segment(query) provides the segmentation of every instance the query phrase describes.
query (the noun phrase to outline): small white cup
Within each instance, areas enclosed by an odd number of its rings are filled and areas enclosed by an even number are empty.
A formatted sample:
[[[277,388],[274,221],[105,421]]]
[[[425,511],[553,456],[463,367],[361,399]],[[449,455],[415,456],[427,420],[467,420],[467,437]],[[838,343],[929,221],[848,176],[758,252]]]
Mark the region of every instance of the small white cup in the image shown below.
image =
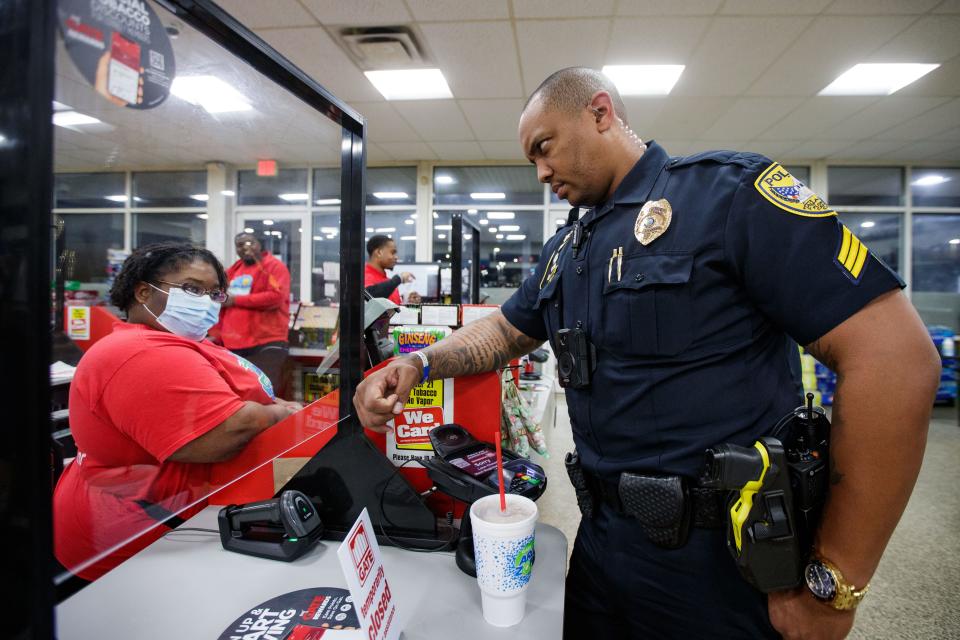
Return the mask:
[[[536,504],[528,498],[513,494],[506,494],[507,512],[514,515],[505,521],[500,515],[499,495],[486,496],[478,500],[471,506],[470,513],[472,525],[478,584],[480,588],[483,614],[487,623],[499,627],[508,627],[518,624],[524,616],[527,589],[532,575],[534,555],[534,530],[538,515]]]

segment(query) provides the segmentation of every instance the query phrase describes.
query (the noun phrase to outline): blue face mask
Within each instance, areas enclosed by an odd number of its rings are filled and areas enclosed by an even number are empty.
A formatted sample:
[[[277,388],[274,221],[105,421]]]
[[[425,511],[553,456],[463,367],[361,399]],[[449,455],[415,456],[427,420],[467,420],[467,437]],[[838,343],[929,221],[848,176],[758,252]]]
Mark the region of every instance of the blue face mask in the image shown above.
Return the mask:
[[[218,322],[221,304],[210,299],[209,295],[195,296],[185,293],[180,287],[172,287],[168,292],[149,283],[154,288],[168,295],[167,303],[163,312],[157,317],[144,303],[144,308],[156,319],[159,324],[173,334],[195,341],[200,341],[206,336],[209,329]]]

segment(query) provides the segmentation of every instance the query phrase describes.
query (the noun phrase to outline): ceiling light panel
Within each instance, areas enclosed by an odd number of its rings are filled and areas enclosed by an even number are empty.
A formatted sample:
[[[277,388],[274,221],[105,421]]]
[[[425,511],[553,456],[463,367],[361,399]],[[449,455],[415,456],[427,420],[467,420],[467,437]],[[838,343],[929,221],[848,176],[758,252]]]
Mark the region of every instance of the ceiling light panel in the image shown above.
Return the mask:
[[[838,77],[826,87],[820,91],[818,95],[889,95],[912,83],[940,66],[935,64],[893,63],[891,64],[858,64],[852,67]]]
[[[605,65],[601,71],[613,81],[621,95],[625,96],[636,95],[668,95],[678,80],[684,69],[684,65]]]
[[[177,76],[174,80],[171,87],[171,93],[192,104],[200,106],[210,113],[240,112],[253,109],[247,98],[233,87],[215,76],[204,75],[202,76]]]
[[[102,122],[96,118],[74,111],[58,111],[53,114],[52,120],[54,125],[63,127],[67,127],[83,125],[96,124]]]
[[[364,74],[386,100],[411,100],[448,99],[453,97],[445,78],[439,69],[409,69],[407,70],[391,70],[365,71]]]

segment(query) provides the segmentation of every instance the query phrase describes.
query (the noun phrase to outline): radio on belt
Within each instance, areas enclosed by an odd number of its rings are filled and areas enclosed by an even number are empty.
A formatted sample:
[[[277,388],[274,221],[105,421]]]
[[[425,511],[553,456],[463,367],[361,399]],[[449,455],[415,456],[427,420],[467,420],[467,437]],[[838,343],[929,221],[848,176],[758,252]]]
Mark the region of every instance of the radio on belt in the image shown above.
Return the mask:
[[[428,475],[438,489],[454,498],[470,504],[482,497],[499,492],[495,445],[479,441],[458,424],[446,424],[434,428],[429,434],[436,456],[419,461],[427,470]],[[507,449],[502,450],[505,492],[521,495],[535,501],[542,495],[546,488],[547,480],[543,468]],[[472,576],[476,576],[469,508],[464,513],[456,555],[456,561],[461,570]]]

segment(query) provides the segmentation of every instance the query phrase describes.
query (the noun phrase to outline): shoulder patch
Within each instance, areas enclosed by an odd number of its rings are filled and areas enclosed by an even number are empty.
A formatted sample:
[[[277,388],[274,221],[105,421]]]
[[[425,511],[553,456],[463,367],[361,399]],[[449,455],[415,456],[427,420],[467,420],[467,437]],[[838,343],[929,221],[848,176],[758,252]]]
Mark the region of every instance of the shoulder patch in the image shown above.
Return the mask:
[[[825,201],[802,182],[794,177],[779,163],[774,162],[759,175],[754,184],[758,192],[767,200],[775,206],[795,215],[818,218],[836,216],[836,212],[830,209]]]
[[[840,225],[842,230],[839,246],[834,262],[848,278],[852,280],[855,284],[859,284],[869,252],[865,244],[861,241],[844,225]]]

